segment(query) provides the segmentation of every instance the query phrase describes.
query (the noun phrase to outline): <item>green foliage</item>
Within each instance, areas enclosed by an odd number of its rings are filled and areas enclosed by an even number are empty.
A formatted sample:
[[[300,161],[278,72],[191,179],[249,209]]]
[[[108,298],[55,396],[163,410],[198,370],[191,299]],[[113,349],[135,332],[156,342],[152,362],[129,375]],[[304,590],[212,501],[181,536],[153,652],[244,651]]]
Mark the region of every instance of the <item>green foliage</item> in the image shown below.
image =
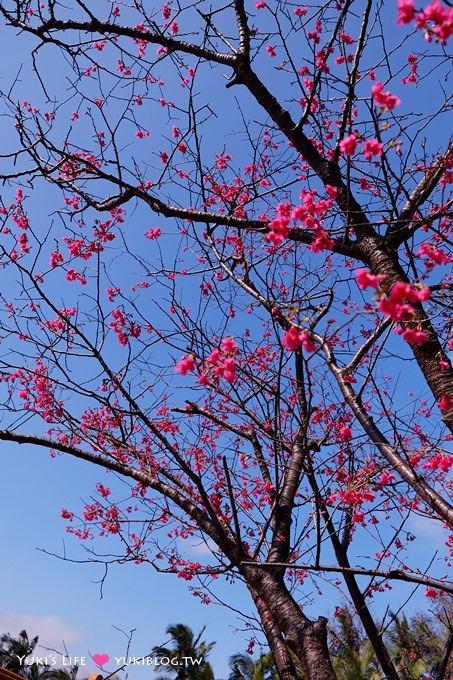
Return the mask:
[[[417,613],[408,619],[404,613],[401,617],[390,612],[391,622],[383,636],[386,640],[389,651],[401,680],[420,680],[430,677],[441,660],[447,636],[447,625],[439,620],[439,616]],[[344,607],[337,614],[335,626],[331,632],[330,650],[334,669],[338,680],[385,680],[378,665],[371,645],[350,609]],[[444,678],[450,678],[449,670]]]
[[[247,653],[239,653],[232,655],[229,659],[229,664],[232,670],[229,676],[228,680],[278,680],[278,676],[272,655],[269,651],[268,653],[262,654],[259,658],[255,660]]]
[[[206,658],[212,648],[215,644],[214,642],[207,643],[201,640],[205,628],[204,626],[196,638],[190,627],[180,623],[166,627],[166,633],[170,635],[174,646],[168,647],[162,647],[158,646],[153,648],[153,655],[160,659],[167,658],[178,664],[173,666],[170,664],[166,667],[165,674],[159,676],[157,680],[168,680],[171,678],[177,680],[214,680],[214,676],[212,668]]]
[[[30,639],[26,631],[22,629],[17,638],[12,637],[9,632],[0,636],[0,667],[7,669],[29,680],[76,680],[78,669],[77,665],[67,669],[54,668],[44,663],[25,663],[27,657],[33,656],[38,642],[38,635]]]
[[[417,680],[440,662],[443,650],[443,633],[441,624],[433,617],[422,613],[418,613],[409,619],[404,614],[400,617],[392,613],[393,620],[389,633],[396,666],[403,680]]]
[[[380,675],[371,645],[355,622],[352,612],[345,607],[338,613],[336,626],[332,633],[331,653],[333,666],[339,680],[381,680],[382,676]]]

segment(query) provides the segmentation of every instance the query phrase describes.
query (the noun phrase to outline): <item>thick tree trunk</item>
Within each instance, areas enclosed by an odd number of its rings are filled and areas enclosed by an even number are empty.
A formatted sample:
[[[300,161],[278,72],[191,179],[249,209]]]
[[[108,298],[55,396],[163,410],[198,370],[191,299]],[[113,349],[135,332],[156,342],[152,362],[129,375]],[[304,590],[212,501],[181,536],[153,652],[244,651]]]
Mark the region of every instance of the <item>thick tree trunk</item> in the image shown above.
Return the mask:
[[[256,606],[259,613],[265,634],[274,659],[275,664],[280,680],[293,680],[298,677],[294,662],[287,644],[275,620],[272,616],[263,599],[257,595],[252,588],[250,588]]]
[[[259,568],[244,566],[241,570],[246,579],[250,591],[260,613],[267,610],[284,638],[288,647],[298,659],[305,675],[305,680],[337,680],[330,659],[327,641],[327,620],[323,617],[319,617],[315,622],[308,619],[290,594],[283,582],[267,571]],[[287,666],[284,676],[285,680],[297,680],[296,674],[291,675],[291,670]],[[273,640],[268,638],[272,653],[274,654]],[[257,601],[262,600],[264,607]],[[274,650],[279,654],[281,650]]]

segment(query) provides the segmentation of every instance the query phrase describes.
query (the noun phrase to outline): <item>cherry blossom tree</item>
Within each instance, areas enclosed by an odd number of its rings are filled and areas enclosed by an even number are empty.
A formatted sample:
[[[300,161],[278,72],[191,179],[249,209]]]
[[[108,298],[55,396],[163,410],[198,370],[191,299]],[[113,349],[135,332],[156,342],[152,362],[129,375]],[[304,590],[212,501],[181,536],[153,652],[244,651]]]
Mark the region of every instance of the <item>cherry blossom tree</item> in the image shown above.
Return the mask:
[[[86,543],[101,536],[118,542],[118,557],[177,574],[207,604],[214,580],[242,580],[249,592],[281,678],[296,678],[295,657],[309,680],[335,678],[328,651],[326,617],[308,617],[306,604],[325,612],[320,584],[331,584],[352,602],[386,679],[400,676],[373,609],[373,599],[403,583],[439,600],[453,590],[444,573],[453,547],[449,441],[453,430],[453,391],[451,303],[453,149],[448,141],[447,42],[453,30],[453,11],[448,4],[339,0],[303,5],[288,1],[168,2],[158,8],[149,3],[1,0],[4,33],[25,56],[22,69],[2,81],[4,141],[1,171],[1,334],[2,439],[76,457],[99,467],[102,478],[86,507],[63,509],[68,531]],[[424,522],[446,532],[438,553],[422,562],[410,556],[417,526]],[[200,539],[207,548],[200,562],[192,548]],[[129,481],[127,498],[116,479]]]

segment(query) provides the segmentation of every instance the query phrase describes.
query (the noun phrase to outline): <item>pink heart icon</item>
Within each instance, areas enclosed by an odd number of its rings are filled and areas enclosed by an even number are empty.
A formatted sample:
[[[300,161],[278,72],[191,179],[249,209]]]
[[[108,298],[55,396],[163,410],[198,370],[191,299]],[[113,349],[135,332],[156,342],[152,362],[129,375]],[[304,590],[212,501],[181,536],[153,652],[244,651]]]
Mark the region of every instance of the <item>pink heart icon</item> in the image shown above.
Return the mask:
[[[109,660],[109,658],[110,658],[108,654],[104,653],[105,654],[94,654],[92,657],[93,661],[99,666],[101,667],[106,664]]]

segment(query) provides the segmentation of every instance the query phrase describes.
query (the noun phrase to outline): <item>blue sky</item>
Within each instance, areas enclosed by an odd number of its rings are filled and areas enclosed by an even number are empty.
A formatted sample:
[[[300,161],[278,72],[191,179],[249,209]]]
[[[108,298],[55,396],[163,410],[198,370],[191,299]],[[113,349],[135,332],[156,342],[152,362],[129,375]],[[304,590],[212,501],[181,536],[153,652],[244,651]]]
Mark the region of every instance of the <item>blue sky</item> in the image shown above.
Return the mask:
[[[247,636],[236,614],[214,604],[206,606],[188,592],[186,583],[170,575],[158,575],[147,565],[112,565],[103,586],[101,599],[99,582],[105,574],[102,564],[77,564],[45,554],[42,550],[80,560],[88,558],[76,538],[65,535],[65,523],[60,516],[61,507],[81,508],[81,498],[88,498],[103,473],[82,462],[63,457],[52,459],[47,451],[3,443],[0,454],[0,512],[4,550],[0,553],[0,580],[4,585],[0,607],[0,631],[16,635],[25,627],[30,637],[39,634],[42,646],[63,651],[64,642],[73,657],[107,652],[112,659],[126,654],[127,637],[117,629],[127,632],[135,628],[130,655],[139,657],[167,640],[165,629],[170,624],[182,622],[197,632],[206,624],[205,640],[218,642],[210,654],[217,678],[227,677],[227,656],[247,648]],[[29,99],[34,102],[43,98],[39,87],[30,74],[31,41],[14,38],[14,31],[5,29],[1,23],[0,60],[9,65],[8,72],[0,76],[0,89],[8,90],[16,73],[20,72],[19,84],[15,91],[18,100]],[[248,596],[237,582],[222,591],[230,606],[244,609]],[[32,196],[35,219],[47,222],[49,194],[44,202],[41,194]],[[65,87],[64,71],[56,61],[52,65],[51,86],[58,91]],[[129,678],[149,677],[149,668],[137,666],[129,669]],[[142,232],[153,223],[153,217],[143,210],[138,211]],[[2,153],[12,150],[17,141],[8,134],[3,134]],[[88,659],[88,666],[81,667],[79,675],[82,679],[96,668]],[[109,548],[102,542],[96,546],[101,552]],[[2,271],[2,286],[10,285]],[[111,672],[117,668],[114,663],[104,667]],[[4,133],[10,124],[0,120]]]
[[[45,554],[42,550],[79,559],[86,558],[77,540],[64,534],[64,522],[59,515],[61,507],[77,505],[81,494],[88,491],[99,478],[98,472],[82,462],[62,457],[53,460],[46,451],[2,443],[2,475],[0,479],[0,515],[2,519],[2,552],[0,556],[2,595],[0,610],[0,631],[15,635],[25,627],[30,637],[39,634],[41,645],[64,651],[63,642],[72,656],[106,653],[112,658],[125,655],[127,638],[116,629],[128,632],[135,628],[130,654],[137,657],[150,652],[152,647],[166,642],[165,628],[170,624],[181,622],[189,625],[197,632],[206,624],[205,640],[218,642],[211,654],[217,677],[222,677],[226,670],[226,657],[246,646],[244,633],[233,631],[242,624],[235,615],[216,605],[203,605],[189,593],[185,583],[170,575],[158,575],[147,565],[112,565],[104,584],[101,595],[99,582],[105,573],[102,565],[73,563]],[[243,606],[245,598],[236,585],[222,590],[232,606]],[[129,678],[141,677],[150,670],[137,666],[129,670]],[[87,666],[80,669],[80,678],[84,677],[96,667],[87,659]],[[115,671],[116,662],[105,667]],[[97,544],[100,551],[108,546]]]

